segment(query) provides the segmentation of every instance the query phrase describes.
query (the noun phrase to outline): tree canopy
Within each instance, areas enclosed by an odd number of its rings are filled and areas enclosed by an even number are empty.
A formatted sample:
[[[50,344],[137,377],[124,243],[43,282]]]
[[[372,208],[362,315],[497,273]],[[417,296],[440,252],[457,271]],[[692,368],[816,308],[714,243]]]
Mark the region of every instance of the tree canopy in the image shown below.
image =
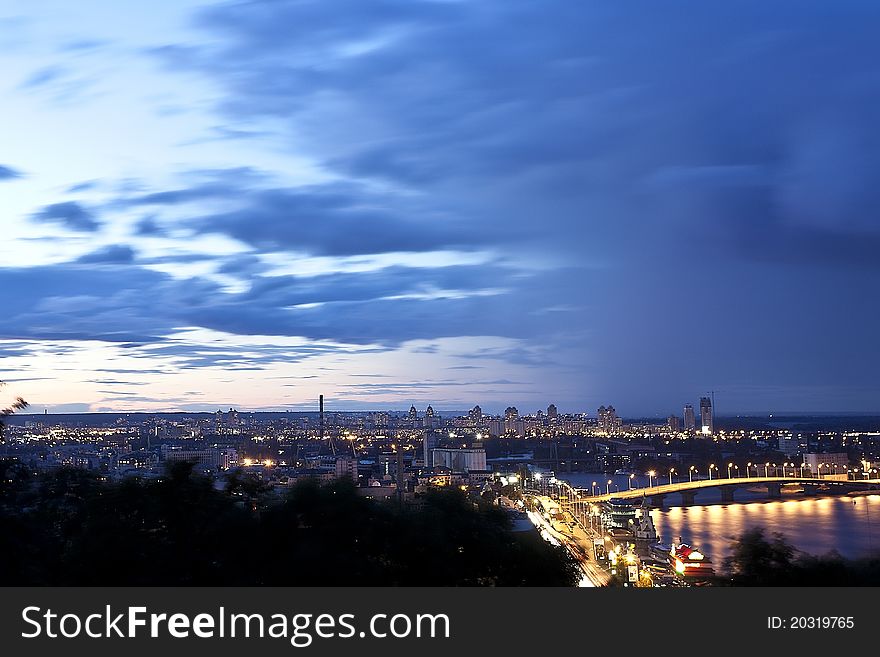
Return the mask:
[[[68,469],[35,476],[13,462],[0,462],[0,582],[4,585],[423,585],[450,586],[573,585],[578,579],[577,567],[567,553],[534,537],[511,532],[507,515],[496,507],[475,504],[458,490],[432,491],[414,508],[366,499],[345,479],[325,485],[304,481],[274,501],[265,488],[238,477],[224,490],[218,490],[213,481],[195,474],[188,463],[174,464],[160,480],[127,479],[117,482],[100,481],[95,472]]]
[[[799,551],[780,533],[775,533],[769,539],[762,528],[754,528],[743,533],[733,542],[731,555],[725,561],[724,565],[728,575],[727,583],[737,586],[880,586],[880,555],[876,554],[858,559],[846,559],[835,551],[819,556],[810,555]]]

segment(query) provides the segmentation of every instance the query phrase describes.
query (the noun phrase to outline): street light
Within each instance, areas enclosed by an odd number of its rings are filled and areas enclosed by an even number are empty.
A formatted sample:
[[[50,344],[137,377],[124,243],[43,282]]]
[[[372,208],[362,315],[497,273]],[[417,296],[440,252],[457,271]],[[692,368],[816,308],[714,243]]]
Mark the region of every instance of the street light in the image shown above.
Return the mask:
[[[652,470],[647,473],[649,477],[649,488],[652,487],[652,480],[655,475],[656,475],[655,471]]]
[[[595,482],[592,482],[591,494],[594,496],[596,495],[595,491],[597,484],[597,482],[593,481]]]
[[[711,482],[712,478],[712,470],[716,467],[714,464],[710,464],[709,467],[709,479]]]
[[[670,486],[673,484],[672,477],[675,472],[675,470],[674,468],[670,468],[669,473],[669,480]]]
[[[611,479],[609,479],[606,484],[606,493],[610,495],[610,485],[613,483]]]
[[[695,465],[694,467],[693,465],[689,467],[689,482],[693,483],[693,474],[696,470]]]
[[[733,468],[733,464],[731,463],[729,463],[727,467],[728,475],[728,479],[732,478],[731,475],[731,469]]]
[[[765,464],[765,478],[769,477],[768,471],[770,464],[771,463],[767,462]]]
[[[750,476],[750,467],[752,466],[752,462],[748,462],[746,468],[746,475],[748,479]]]

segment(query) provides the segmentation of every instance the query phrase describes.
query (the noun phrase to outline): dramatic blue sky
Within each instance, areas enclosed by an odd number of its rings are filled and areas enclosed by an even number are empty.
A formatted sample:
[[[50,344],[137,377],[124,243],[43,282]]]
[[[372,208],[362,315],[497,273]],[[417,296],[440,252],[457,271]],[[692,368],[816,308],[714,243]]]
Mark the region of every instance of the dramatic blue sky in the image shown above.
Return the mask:
[[[872,0],[669,0],[288,0],[213,3],[204,1],[0,0],[0,377],[39,410],[304,408],[322,391],[336,408],[507,406],[530,412],[552,401],[567,412],[613,403],[623,415],[666,414],[714,389],[719,411],[880,411],[880,217],[880,4]]]

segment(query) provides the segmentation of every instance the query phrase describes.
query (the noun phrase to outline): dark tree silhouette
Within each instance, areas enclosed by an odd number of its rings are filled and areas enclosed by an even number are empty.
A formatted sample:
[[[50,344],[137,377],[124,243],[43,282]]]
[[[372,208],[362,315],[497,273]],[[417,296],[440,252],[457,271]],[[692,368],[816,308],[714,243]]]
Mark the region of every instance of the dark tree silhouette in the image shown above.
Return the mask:
[[[0,409],[0,443],[4,442],[5,438],[5,424],[4,419],[14,414],[18,411],[23,410],[30,405],[22,397],[16,397],[13,403],[8,407]],[[6,383],[0,380],[0,388],[4,387]]]
[[[745,532],[734,541],[731,556],[725,559],[724,566],[729,578],[719,582],[737,586],[880,586],[880,555],[876,554],[858,559],[846,559],[836,552],[815,556],[801,552],[788,542],[782,534],[774,533],[772,539],[767,538],[763,529],[755,528]]]
[[[218,490],[211,479],[194,474],[190,463],[174,463],[160,480],[127,479],[117,482],[102,481],[95,472],[69,469],[38,475],[8,467],[0,487],[0,585],[396,585],[504,585],[573,585],[578,579],[578,568],[566,551],[511,532],[506,514],[495,506],[474,504],[459,490],[429,493],[416,508],[376,501],[361,496],[350,481],[340,480],[323,486],[311,479],[294,486],[284,497],[271,496],[264,486],[246,477],[232,477],[228,490]]]

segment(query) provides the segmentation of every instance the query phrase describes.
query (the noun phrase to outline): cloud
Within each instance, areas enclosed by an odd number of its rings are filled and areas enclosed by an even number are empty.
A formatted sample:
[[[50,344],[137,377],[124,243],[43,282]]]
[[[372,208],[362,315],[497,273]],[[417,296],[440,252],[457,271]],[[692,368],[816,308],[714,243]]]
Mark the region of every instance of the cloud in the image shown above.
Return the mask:
[[[40,211],[32,216],[33,220],[44,223],[58,223],[70,230],[81,232],[97,232],[101,226],[92,213],[77,202],[69,201],[56,203],[46,206]]]
[[[100,181],[93,180],[85,181],[72,185],[67,189],[68,193],[76,193],[85,191],[89,191],[98,187]]]
[[[0,165],[0,181],[12,180],[21,177],[21,173],[11,167]]]
[[[173,173],[165,186],[130,185],[101,208],[151,214],[132,225],[106,215],[114,236],[128,230],[133,249],[90,254],[84,261],[0,277],[36,291],[27,300],[13,293],[13,315],[0,321],[8,335],[78,335],[138,343],[127,349],[148,357],[152,349],[189,367],[266,365],[271,359],[309,357],[302,349],[286,356],[267,345],[250,355],[172,343],[178,329],[193,326],[237,335],[300,336],[314,341],[388,349],[407,340],[479,335],[499,337],[500,346],[461,351],[463,359],[575,370],[581,381],[570,399],[679,406],[706,388],[734,387],[748,376],[767,378],[769,391],[792,385],[857,381],[870,388],[880,357],[864,347],[880,327],[880,312],[867,302],[880,277],[880,142],[875,126],[880,104],[876,70],[878,7],[866,2],[738,2],[735,7],[695,0],[573,3],[562,0],[487,0],[473,3],[412,0],[339,0],[332,2],[217,2],[195,11],[193,41],[151,48],[148,56],[165,62],[167,75],[202,75],[216,103],[201,133],[233,137],[237,165]],[[404,252],[428,261],[442,250],[491,254],[481,265],[462,267],[385,267],[354,273],[343,271],[357,257]],[[215,271],[203,277],[175,278],[146,268],[169,270],[179,256],[154,252],[172,238],[198,246],[225,244],[236,239],[243,256],[191,255]],[[98,231],[97,209],[61,202],[34,216],[84,232]],[[52,71],[40,68],[32,78],[48,86]],[[318,259],[331,271],[302,275]],[[298,178],[303,160],[316,175]]]
[[[22,82],[21,88],[26,89],[31,89],[43,86],[57,81],[66,77],[69,73],[67,69],[58,65],[53,65],[38,69]]]
[[[225,184],[216,188],[203,186],[148,195],[138,201],[145,204],[174,203],[218,198],[235,209],[197,216],[181,223],[201,234],[224,234],[255,248],[271,251],[294,251],[315,255],[345,256],[407,251],[414,252],[478,246],[485,242],[483,231],[464,220],[426,207],[415,207],[411,201],[374,194],[356,185],[327,184],[292,188],[249,188]]]
[[[540,314],[524,314],[511,300],[509,284],[519,278],[518,301],[535,308],[570,290],[571,273],[533,273],[529,280],[505,266],[387,267],[373,271],[305,276],[264,275],[257,261],[248,257],[235,258],[227,271],[246,278],[248,288],[230,293],[206,278],[179,279],[134,263],[134,251],[127,245],[115,245],[97,250],[72,263],[16,269],[0,269],[0,286],[8,291],[0,324],[0,336],[21,339],[68,340],[99,340],[116,343],[133,356],[176,359],[180,367],[263,367],[272,362],[291,362],[321,354],[393,348],[409,340],[468,335],[496,335],[524,338],[555,332],[555,322]],[[220,347],[179,340],[180,327],[195,327],[238,336],[282,336],[313,340],[313,344],[277,347],[266,344],[252,351],[238,347]]]
[[[763,239],[781,248],[793,231],[821,227],[842,237],[876,229],[878,158],[872,119],[880,108],[880,93],[865,53],[880,54],[869,25],[877,11],[862,3],[800,3],[797,9],[750,0],[731,10],[690,0],[671,9],[643,0],[634,4],[596,3],[573,5],[562,0],[455,3],[400,0],[305,3],[280,0],[271,4],[248,2],[207,6],[194,21],[213,41],[169,47],[156,54],[181,69],[200,70],[227,90],[217,109],[234,121],[274,120],[286,125],[289,140],[342,176],[418,190],[424,202],[484,232],[569,252],[578,248],[595,257],[620,257],[655,244],[661,227],[695,233],[721,213],[723,226],[709,226],[733,240],[715,240],[728,259],[742,256],[736,243],[750,238],[760,222]],[[346,234],[375,218],[334,211],[338,224],[297,195],[273,192],[243,211],[206,218],[200,230],[225,231],[253,245],[289,246],[304,222],[306,248],[311,225]],[[789,265],[814,266],[813,253],[797,239],[785,262]],[[438,222],[430,215],[413,217],[424,231],[436,230]],[[399,199],[390,199],[382,211],[393,219],[400,212]],[[328,245],[327,254],[352,251],[346,240]],[[820,101],[812,71],[823,71]],[[413,250],[421,250],[420,230],[412,231]],[[258,217],[251,232],[245,230],[247,215]],[[553,234],[566,234],[564,244],[546,239]],[[454,244],[461,231],[444,234]],[[732,196],[746,197],[728,208]]]
[[[141,219],[136,225],[135,234],[139,236],[148,237],[162,237],[167,235],[167,233],[155,217],[149,216]]]
[[[126,245],[108,245],[78,258],[77,262],[83,264],[130,264],[134,261],[135,253],[131,247]]]

